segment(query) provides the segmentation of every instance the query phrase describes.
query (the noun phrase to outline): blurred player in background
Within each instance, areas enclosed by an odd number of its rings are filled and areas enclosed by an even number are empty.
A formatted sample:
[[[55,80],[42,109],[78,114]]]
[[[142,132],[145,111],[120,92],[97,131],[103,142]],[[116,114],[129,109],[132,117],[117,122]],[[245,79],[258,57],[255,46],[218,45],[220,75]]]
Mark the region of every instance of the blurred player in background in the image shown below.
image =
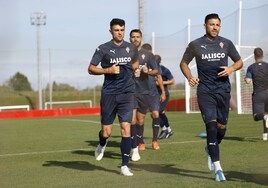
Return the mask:
[[[167,117],[165,111],[170,97],[169,93],[168,86],[171,85],[175,84],[175,80],[170,70],[161,64],[161,56],[159,55],[155,55],[156,62],[159,64],[161,72],[161,75],[164,87],[165,92],[166,100],[161,100],[160,104],[159,113],[161,121],[160,125],[162,129],[158,138],[159,139],[163,139],[171,137],[173,135],[173,131],[172,131]],[[158,86],[158,90],[159,94],[162,93],[162,89],[159,86],[159,84],[157,84]]]
[[[111,136],[113,123],[117,114],[120,123],[121,133],[121,146],[120,144],[122,159],[121,174],[125,176],[132,176],[133,174],[128,167],[131,145],[130,128],[133,114],[133,110],[135,86],[134,76],[139,76],[138,61],[138,52],[136,46],[128,42],[124,41],[125,27],[125,21],[121,19],[116,18],[111,20],[110,25],[110,32],[112,36],[112,40],[99,46],[96,50],[90,62],[88,69],[89,74],[98,75],[104,75],[104,82],[102,87],[100,107],[101,105],[101,129],[99,133],[99,143],[95,151],[95,157],[99,162],[103,157],[107,142],[107,139]],[[101,67],[97,67],[100,63]]]
[[[138,29],[133,29],[130,33],[130,42],[138,47],[139,55],[139,61],[140,77],[135,79],[136,83],[136,103],[135,107],[136,109],[134,114],[134,118],[137,122],[133,121],[132,126],[131,133],[132,141],[133,139],[132,146],[133,154],[137,153],[137,150],[145,150],[145,145],[143,137],[145,116],[147,112],[149,107],[150,97],[149,93],[150,89],[149,82],[149,75],[153,75],[156,76],[158,72],[156,63],[153,54],[145,49],[141,48],[142,42],[142,32]],[[157,142],[152,142],[152,147],[156,149],[159,147]],[[159,128],[160,122],[158,118],[158,122],[154,122],[155,126]],[[138,148],[136,146],[134,145],[138,145]]]
[[[159,127],[161,124],[161,120],[159,116],[160,103],[166,100],[165,90],[164,87],[162,77],[162,72],[159,64],[157,62],[158,74],[155,76],[149,76],[150,87],[150,91],[149,92],[150,98],[149,111],[151,112],[152,124],[152,128],[153,134],[152,143],[158,143],[157,141],[158,139]],[[151,52],[152,52],[152,47],[150,44],[146,43],[142,45],[142,49],[143,48]],[[159,144],[154,144],[156,147],[153,146],[153,149],[157,150],[160,149]],[[160,120],[160,125],[159,125],[155,122],[159,122]],[[158,86],[157,88],[157,83],[159,83]],[[158,93],[158,89],[159,87],[159,91]]]
[[[268,81],[268,63],[264,62],[263,57],[263,50],[260,48],[256,48],[255,47],[254,52],[255,63],[254,63],[248,67],[244,81],[248,84],[252,83],[253,82],[252,105],[253,111],[253,119],[256,121],[262,120],[263,122],[263,140],[267,140],[268,134]]]
[[[182,72],[188,81],[190,86],[198,85],[197,88],[197,97],[199,106],[203,120],[206,126],[207,138],[207,143],[206,150],[207,152],[209,169],[215,172],[216,177],[216,181],[226,181],[220,162],[220,150],[219,145],[224,137],[226,131],[229,113],[230,103],[230,97],[231,86],[229,80],[229,75],[243,66],[242,60],[233,43],[229,40],[218,35],[220,31],[221,24],[221,20],[218,15],[213,13],[206,16],[204,26],[206,33],[205,35],[189,43],[180,63],[180,67]],[[192,59],[195,58],[198,73],[198,77],[192,76],[191,70],[188,66]],[[230,57],[234,63],[230,66],[228,66],[228,57]]]

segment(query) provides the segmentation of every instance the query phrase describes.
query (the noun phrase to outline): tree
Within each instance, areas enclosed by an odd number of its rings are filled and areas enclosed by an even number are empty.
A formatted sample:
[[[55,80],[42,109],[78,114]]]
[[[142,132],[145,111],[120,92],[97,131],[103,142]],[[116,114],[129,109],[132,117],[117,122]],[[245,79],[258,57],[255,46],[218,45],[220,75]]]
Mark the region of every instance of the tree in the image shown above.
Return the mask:
[[[19,72],[17,72],[14,76],[9,79],[7,83],[9,87],[15,91],[33,91],[33,90],[29,81],[28,82],[28,78],[26,76]]]
[[[52,90],[55,91],[76,91],[78,90],[74,87],[66,83],[57,83],[54,81],[53,80],[52,86]],[[49,84],[47,84],[46,89],[49,90]]]

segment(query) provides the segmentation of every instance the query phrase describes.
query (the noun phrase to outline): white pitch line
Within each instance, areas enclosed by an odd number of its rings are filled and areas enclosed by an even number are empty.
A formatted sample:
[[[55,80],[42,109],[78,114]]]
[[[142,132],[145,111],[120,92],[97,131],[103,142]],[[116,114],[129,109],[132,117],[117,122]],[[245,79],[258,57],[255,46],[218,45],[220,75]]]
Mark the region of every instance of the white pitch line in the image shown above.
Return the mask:
[[[66,118],[64,119],[58,119],[61,120],[70,121],[77,122],[92,123],[97,124],[101,124],[100,121],[85,120],[76,119]],[[118,123],[114,123],[114,125],[119,126],[119,124]]]
[[[9,154],[1,154],[0,157],[4,157],[17,156],[33,155],[45,154],[58,153],[70,152],[79,150],[83,150],[83,151],[85,150],[90,151],[90,149],[86,148],[81,148],[79,149],[63,150],[46,151],[32,152],[19,153]]]
[[[80,148],[78,149],[62,150],[47,151],[31,152],[18,153],[10,154],[0,154],[0,157],[5,157],[18,156],[35,155],[45,154],[60,153],[76,151],[78,150],[83,151],[91,151],[91,149],[87,148]],[[173,142],[161,143],[161,145],[170,144],[185,144],[192,143],[203,142],[203,140],[199,140],[201,141],[187,141],[177,142]],[[110,145],[106,146],[109,147],[109,146]]]

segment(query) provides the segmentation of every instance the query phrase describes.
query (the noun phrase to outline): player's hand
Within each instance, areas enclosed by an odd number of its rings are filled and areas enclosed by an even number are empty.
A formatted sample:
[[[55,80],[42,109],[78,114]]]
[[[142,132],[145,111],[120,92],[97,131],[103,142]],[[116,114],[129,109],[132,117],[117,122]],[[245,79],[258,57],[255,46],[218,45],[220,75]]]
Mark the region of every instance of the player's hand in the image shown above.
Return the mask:
[[[234,71],[232,67],[222,66],[220,68],[220,72],[218,73],[218,77],[224,77],[228,76]]]
[[[140,77],[141,70],[138,68],[134,70],[134,76],[136,77]]]
[[[148,73],[149,70],[147,66],[147,63],[146,63],[142,66],[142,70],[144,73]]]
[[[166,96],[165,93],[162,93],[160,96],[160,102],[164,102],[166,100]]]
[[[188,79],[188,82],[191,87],[195,87],[194,86],[199,84],[199,78],[195,77],[192,77]]]
[[[112,67],[107,68],[108,75],[109,74],[119,74],[120,72],[120,68],[119,63],[116,63],[111,66]]]

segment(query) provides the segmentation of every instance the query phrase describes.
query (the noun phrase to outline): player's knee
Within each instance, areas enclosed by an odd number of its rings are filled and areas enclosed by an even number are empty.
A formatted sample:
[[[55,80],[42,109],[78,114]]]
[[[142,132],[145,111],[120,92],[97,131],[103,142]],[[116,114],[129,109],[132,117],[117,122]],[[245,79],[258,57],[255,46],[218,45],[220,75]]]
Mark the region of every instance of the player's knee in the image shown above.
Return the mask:
[[[222,124],[217,122],[217,129],[226,129],[226,125]]]
[[[154,111],[151,113],[151,117],[154,118],[158,118],[159,116],[159,115],[158,111]]]
[[[112,130],[113,129],[107,128],[105,129],[103,129],[101,133],[102,137],[105,138],[109,138],[111,136]]]

